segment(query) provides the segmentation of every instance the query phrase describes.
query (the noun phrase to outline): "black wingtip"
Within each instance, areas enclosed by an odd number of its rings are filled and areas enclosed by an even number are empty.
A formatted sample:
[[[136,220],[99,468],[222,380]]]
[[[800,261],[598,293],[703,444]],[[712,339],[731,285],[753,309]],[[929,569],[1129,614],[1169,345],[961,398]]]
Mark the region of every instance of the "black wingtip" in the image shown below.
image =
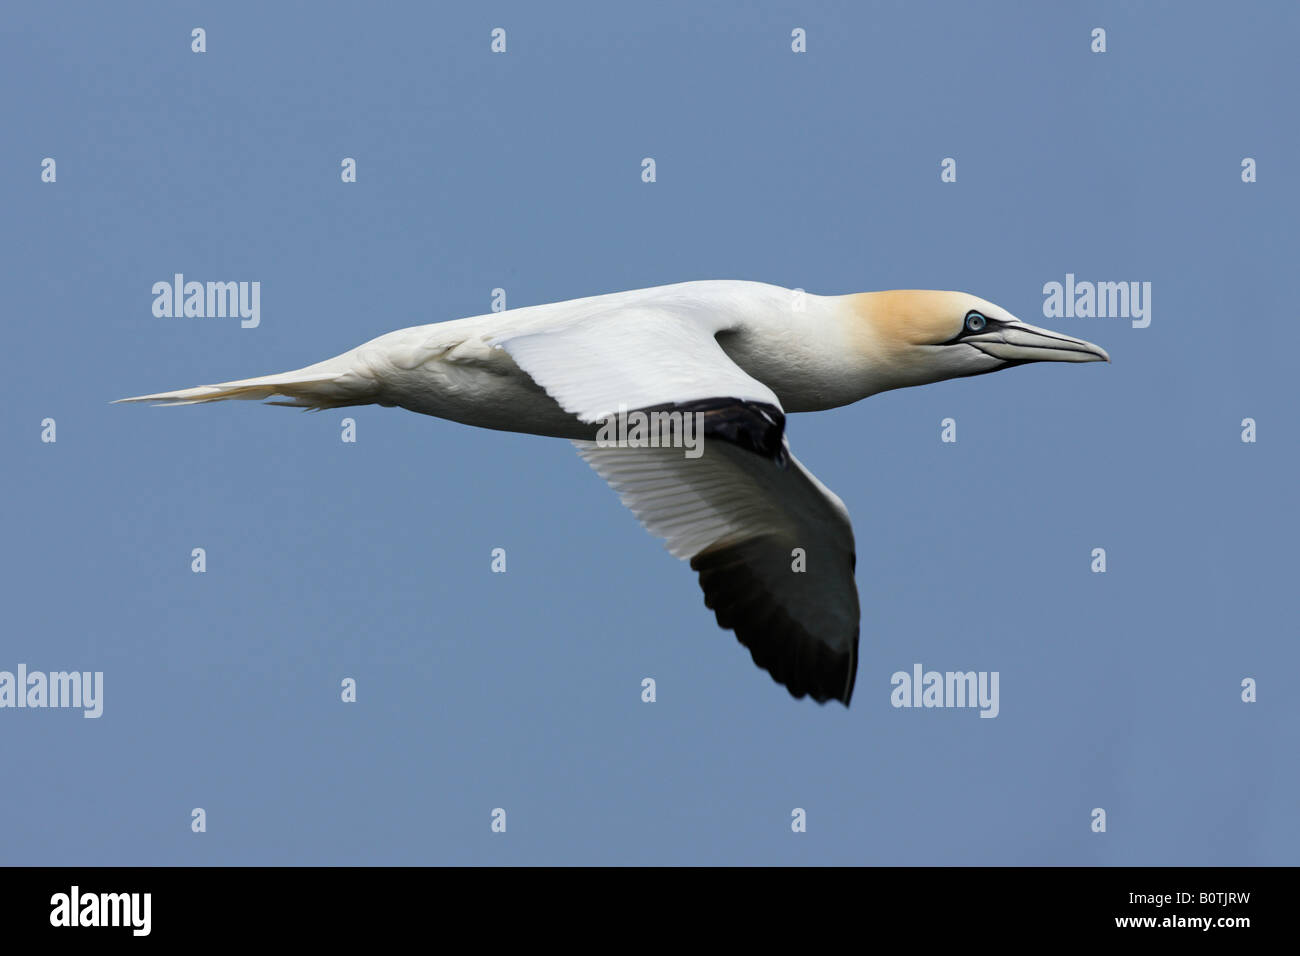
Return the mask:
[[[698,574],[706,606],[713,610],[720,628],[733,631],[738,641],[750,651],[752,660],[797,699],[810,696],[821,705],[835,699],[848,708],[856,679],[858,632],[856,628],[850,647],[842,652],[837,652],[795,620],[769,594],[740,554],[740,549],[755,544],[751,541],[745,545],[696,554],[689,563]]]

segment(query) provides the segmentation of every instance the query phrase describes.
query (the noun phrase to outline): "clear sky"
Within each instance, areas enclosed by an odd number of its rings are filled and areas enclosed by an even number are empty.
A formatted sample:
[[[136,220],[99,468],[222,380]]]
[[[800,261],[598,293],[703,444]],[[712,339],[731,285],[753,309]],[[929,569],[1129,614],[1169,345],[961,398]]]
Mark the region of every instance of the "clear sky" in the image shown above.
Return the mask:
[[[661,3],[648,4],[129,4],[7,5],[0,34],[4,385],[0,669],[103,671],[103,711],[0,709],[0,862],[22,864],[674,863],[927,864],[1298,864],[1296,584],[1297,126],[1294,4]],[[790,417],[788,436],[800,459],[843,498],[856,522],[862,654],[852,708],[792,700],[706,611],[694,574],[663,551],[564,441],[489,432],[383,407],[313,414],[243,402],[172,410],[108,405],[115,398],[302,367],[389,330],[489,311],[496,287],[513,307],[699,278],[749,278],[826,294],[893,288],[962,289],[1109,350],[1114,364],[1038,366],[877,396],[847,409]],[[999,672],[1001,713],[891,707],[892,673],[923,668]],[[260,282],[260,323],[153,315],[153,284],[186,279]],[[1076,281],[1151,282],[1149,327],[1121,317],[1043,317],[1044,284]],[[507,573],[490,573],[491,549],[506,548]],[[657,702],[641,702],[642,678],[657,680]],[[356,419],[357,442],[340,441],[343,417]],[[193,27],[206,29],[206,53],[191,52]],[[946,417],[957,420],[957,443],[939,440]],[[356,159],[357,182],[341,182],[343,158]],[[1091,52],[1093,28],[1106,29],[1106,53]]]

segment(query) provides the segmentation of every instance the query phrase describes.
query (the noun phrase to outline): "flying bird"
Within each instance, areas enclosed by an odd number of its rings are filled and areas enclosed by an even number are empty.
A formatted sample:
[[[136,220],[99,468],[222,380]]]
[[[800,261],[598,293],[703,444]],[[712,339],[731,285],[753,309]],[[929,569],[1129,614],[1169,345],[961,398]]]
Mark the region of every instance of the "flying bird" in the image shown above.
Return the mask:
[[[786,413],[833,409],[884,391],[977,375],[1030,363],[1110,361],[1106,351],[1085,341],[1028,325],[993,303],[963,292],[906,290],[823,296],[750,281],[706,280],[595,296],[402,329],[295,371],[119,400],[179,406],[242,398],[317,410],[378,403],[479,427],[569,439],[649,531],[698,573],[706,604],[749,650],[754,661],[795,697],[850,704],[857,669],[860,610],[854,576],[855,548],[850,517],[842,501],[791,454],[785,432]],[[701,453],[608,439],[607,423],[638,411],[703,427]],[[797,571],[796,548],[807,566]]]

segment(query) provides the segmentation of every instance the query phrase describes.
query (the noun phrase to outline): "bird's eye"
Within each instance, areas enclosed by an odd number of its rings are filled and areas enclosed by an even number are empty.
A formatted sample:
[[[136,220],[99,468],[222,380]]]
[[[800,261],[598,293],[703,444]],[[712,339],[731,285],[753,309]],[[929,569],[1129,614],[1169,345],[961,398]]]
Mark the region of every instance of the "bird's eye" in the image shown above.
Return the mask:
[[[965,327],[968,332],[980,332],[987,326],[987,319],[980,313],[973,311],[967,314],[965,321]]]

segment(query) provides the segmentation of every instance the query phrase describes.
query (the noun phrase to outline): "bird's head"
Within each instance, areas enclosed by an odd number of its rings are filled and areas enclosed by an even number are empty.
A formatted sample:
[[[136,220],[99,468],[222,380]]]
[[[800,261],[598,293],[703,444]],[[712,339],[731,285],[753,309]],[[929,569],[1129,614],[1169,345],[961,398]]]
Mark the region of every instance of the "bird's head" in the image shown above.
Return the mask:
[[[879,383],[888,389],[986,373],[1034,362],[1079,362],[1110,361],[1104,349],[1080,339],[1028,325],[997,305],[967,293],[947,291],[899,290],[847,296],[855,316],[853,325],[859,346],[875,358],[884,359],[898,380]]]

